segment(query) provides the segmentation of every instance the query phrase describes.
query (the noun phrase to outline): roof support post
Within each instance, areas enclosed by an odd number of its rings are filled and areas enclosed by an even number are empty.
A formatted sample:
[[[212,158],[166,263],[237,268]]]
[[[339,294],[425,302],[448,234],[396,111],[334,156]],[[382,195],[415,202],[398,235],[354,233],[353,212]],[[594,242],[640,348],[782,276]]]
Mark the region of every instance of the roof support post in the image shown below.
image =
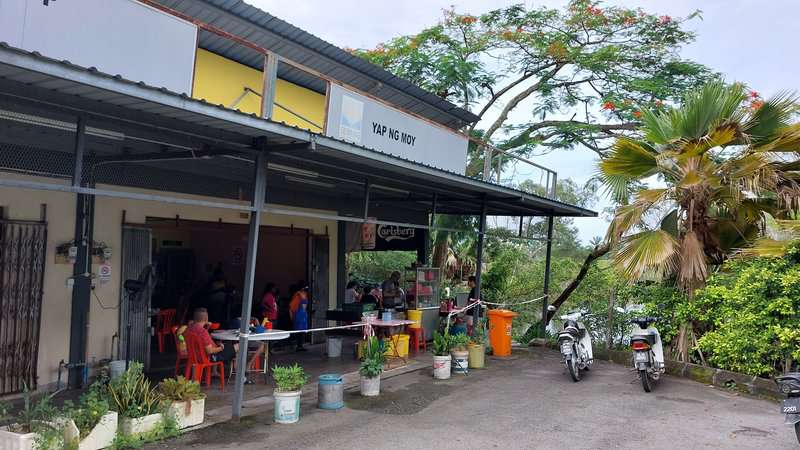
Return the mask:
[[[277,74],[279,59],[277,55],[271,52],[265,54],[264,61],[263,83],[262,100],[262,118],[267,119],[272,119],[275,99]]]
[[[364,221],[367,222],[369,215],[369,205],[370,199],[371,183],[369,179],[366,179],[364,187]]]
[[[546,248],[545,267],[543,289],[544,298],[542,304],[541,337],[545,339],[546,333],[549,301],[551,270],[551,265],[552,243],[553,239],[554,217],[550,215],[547,219],[547,233]]]
[[[433,237],[431,232],[435,224],[437,208],[438,204],[438,193],[433,193],[431,213],[429,219],[429,228],[427,232],[427,237],[425,241],[426,245],[426,264],[431,267],[433,264],[432,255],[433,257],[432,245],[432,241]]]
[[[488,209],[486,200],[483,199],[481,215],[479,221],[479,231],[476,254],[475,295],[476,299],[481,299],[481,289],[482,263],[486,230],[487,209]],[[473,327],[479,326],[479,322],[481,318],[481,307],[476,307],[474,316]]]
[[[522,238],[523,236],[523,230],[524,216],[520,216],[519,231],[518,237]]]
[[[243,296],[240,325],[239,351],[237,355],[235,387],[232,410],[232,418],[236,421],[240,420],[243,397],[243,390],[247,368],[247,364],[249,328],[249,320],[251,316],[251,308],[254,291],[255,272],[258,255],[258,244],[261,221],[261,213],[263,209],[266,195],[267,161],[266,138],[259,138],[259,151],[255,162],[254,191],[250,216]]]
[[[69,367],[68,384],[70,388],[80,388],[83,384],[83,366],[86,361],[88,322],[90,306],[91,284],[91,252],[93,237],[94,196],[86,194],[76,194],[76,201],[74,235],[73,244],[77,251],[73,268],[73,279],[71,311],[69,351]],[[83,163],[85,156],[85,134],[86,126],[84,117],[79,117],[77,121],[74,149],[74,162],[72,182],[73,187],[79,188],[84,185]]]

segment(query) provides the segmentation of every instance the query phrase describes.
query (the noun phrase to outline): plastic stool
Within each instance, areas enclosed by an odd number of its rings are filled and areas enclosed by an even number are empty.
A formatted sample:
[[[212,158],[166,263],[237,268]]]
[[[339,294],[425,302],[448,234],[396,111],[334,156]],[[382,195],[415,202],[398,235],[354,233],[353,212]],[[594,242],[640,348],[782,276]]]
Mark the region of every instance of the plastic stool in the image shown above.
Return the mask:
[[[421,346],[425,352],[427,349],[424,328],[421,327],[417,328],[408,328],[408,332],[410,336],[410,345],[414,350],[415,352],[419,352]]]

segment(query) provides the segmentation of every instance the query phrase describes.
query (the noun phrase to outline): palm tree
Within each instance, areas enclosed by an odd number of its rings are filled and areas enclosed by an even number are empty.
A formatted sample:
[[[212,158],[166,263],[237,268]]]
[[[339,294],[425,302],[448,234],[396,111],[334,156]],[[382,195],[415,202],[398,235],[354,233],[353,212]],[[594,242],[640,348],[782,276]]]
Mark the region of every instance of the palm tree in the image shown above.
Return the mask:
[[[704,286],[711,266],[719,265],[734,249],[749,245],[763,233],[766,217],[785,218],[797,211],[800,192],[797,157],[800,153],[800,123],[789,124],[797,108],[795,97],[780,95],[762,102],[756,93],[748,93],[741,84],[726,85],[719,81],[713,81],[698,90],[688,94],[681,108],[642,112],[642,139],[618,138],[609,156],[598,165],[607,188],[619,199],[627,198],[632,187],[645,185],[654,178],[661,187],[639,189],[634,195],[632,201],[616,210],[607,238],[614,245],[613,260],[622,273],[631,279],[674,277],[691,302],[696,290]],[[694,337],[691,322],[680,328],[676,351],[681,360],[689,361],[690,342]]]

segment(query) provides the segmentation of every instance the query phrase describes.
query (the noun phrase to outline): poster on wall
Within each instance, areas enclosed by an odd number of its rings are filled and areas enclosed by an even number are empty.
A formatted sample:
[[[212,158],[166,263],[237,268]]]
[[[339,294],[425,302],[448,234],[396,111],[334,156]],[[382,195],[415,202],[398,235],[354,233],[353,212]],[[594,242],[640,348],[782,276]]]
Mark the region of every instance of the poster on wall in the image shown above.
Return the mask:
[[[335,84],[331,84],[326,132],[331,137],[428,165],[460,174],[465,174],[468,141],[466,137],[454,131],[390,107],[380,102]]]
[[[425,247],[425,240],[427,236],[426,230],[392,225],[365,224],[351,223],[346,227],[347,233],[346,242],[351,243],[347,245],[347,252],[358,251],[416,251]]]
[[[376,245],[376,232],[377,226],[373,223],[364,223],[361,227],[361,249],[369,250],[375,249]]]

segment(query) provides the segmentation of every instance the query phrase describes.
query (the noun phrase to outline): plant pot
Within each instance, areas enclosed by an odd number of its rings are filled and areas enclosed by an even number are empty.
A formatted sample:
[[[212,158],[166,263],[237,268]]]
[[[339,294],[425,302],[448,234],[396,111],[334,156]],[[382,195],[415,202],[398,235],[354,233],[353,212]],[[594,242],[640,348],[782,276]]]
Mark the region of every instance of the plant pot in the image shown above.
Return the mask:
[[[439,356],[433,355],[433,374],[435,379],[449,379],[451,375],[451,355]]]
[[[380,375],[373,377],[367,377],[361,374],[360,381],[360,392],[362,396],[378,396],[380,392]]]
[[[300,413],[300,401],[301,391],[287,392],[276,392],[274,394],[274,422],[281,424],[291,424],[299,421]]]
[[[485,357],[486,349],[484,344],[469,344],[469,360],[468,367],[478,369],[485,367]]]
[[[469,352],[465,350],[455,351],[454,349],[451,353],[453,359],[452,368],[453,373],[461,373],[466,374],[468,371],[468,366]]]
[[[122,417],[119,422],[119,427],[122,434],[127,435],[138,435],[147,433],[154,430],[158,426],[162,418],[162,413],[158,413],[136,418]]]
[[[102,417],[88,435],[79,441],[77,446],[78,450],[97,450],[109,447],[111,446],[115,438],[118,426],[118,416],[117,412],[109,411]],[[65,442],[75,442],[80,438],[79,431],[73,420],[69,420],[66,424],[64,430],[64,436]]]
[[[205,398],[188,401],[176,401],[171,403],[168,410],[171,415],[175,418],[178,428],[183,429],[201,424],[204,420],[204,412]]]
[[[13,432],[8,430],[7,427],[0,427],[0,448],[6,450],[33,450],[35,447],[34,443],[36,438],[36,433],[28,433],[22,434]]]

